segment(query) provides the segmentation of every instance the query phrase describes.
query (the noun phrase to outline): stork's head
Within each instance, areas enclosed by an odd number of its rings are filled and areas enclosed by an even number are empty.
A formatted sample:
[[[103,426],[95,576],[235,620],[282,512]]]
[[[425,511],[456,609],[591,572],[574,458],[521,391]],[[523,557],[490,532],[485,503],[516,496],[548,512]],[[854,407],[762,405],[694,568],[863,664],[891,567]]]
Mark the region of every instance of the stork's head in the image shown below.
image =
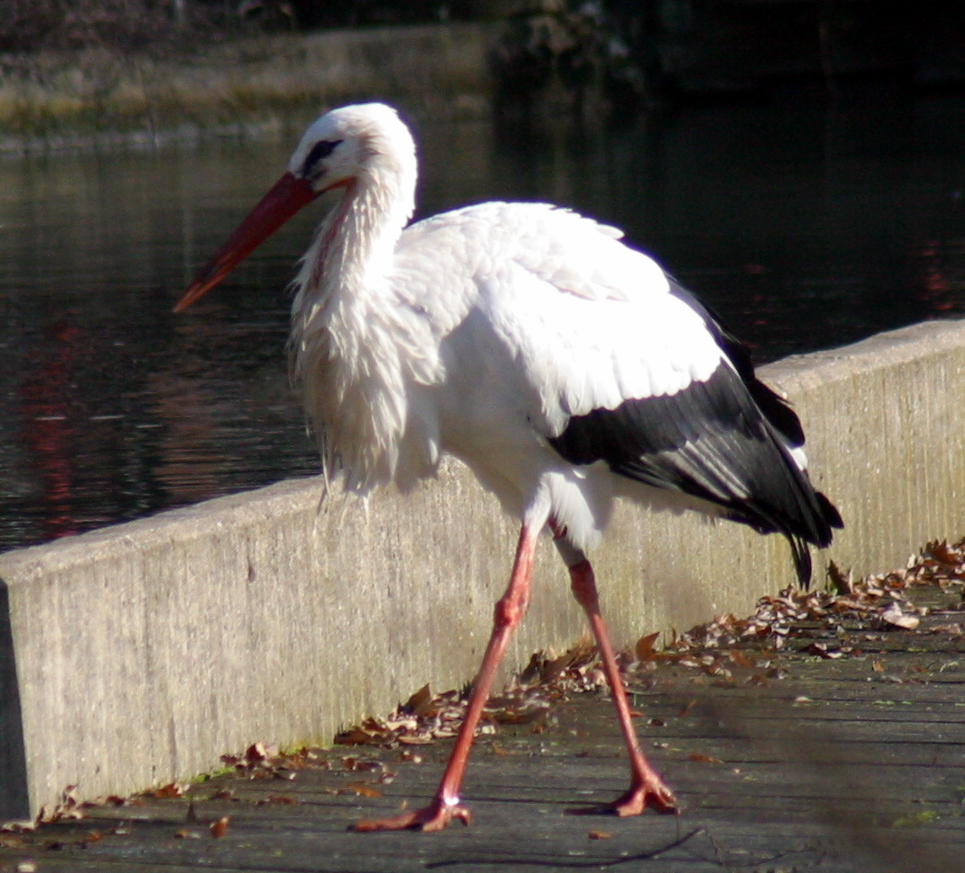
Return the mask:
[[[415,155],[412,137],[394,109],[383,104],[373,103],[338,108],[323,115],[308,128],[289,162],[288,171],[292,176],[301,179],[317,193],[349,183],[356,178],[376,172],[381,173],[414,169]]]
[[[263,241],[305,206],[325,191],[360,183],[379,181],[384,184],[394,178],[415,180],[415,150],[411,134],[393,109],[383,104],[374,103],[343,107],[326,113],[310,126],[290,159],[288,169],[242,222],[221,249],[200,271],[175,307],[175,312],[181,312],[221,281]]]

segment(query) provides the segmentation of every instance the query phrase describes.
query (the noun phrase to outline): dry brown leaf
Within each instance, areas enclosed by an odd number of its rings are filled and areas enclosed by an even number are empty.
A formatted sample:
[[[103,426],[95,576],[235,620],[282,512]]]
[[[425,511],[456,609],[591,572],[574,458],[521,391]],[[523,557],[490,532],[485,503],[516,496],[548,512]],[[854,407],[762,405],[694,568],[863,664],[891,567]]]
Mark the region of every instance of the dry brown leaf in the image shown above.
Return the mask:
[[[0,832],[5,833],[21,833],[36,830],[39,824],[38,820],[13,820],[0,823]]]
[[[380,762],[361,759],[352,756],[342,757],[342,765],[343,769],[351,771],[368,771],[380,769],[383,765]]]
[[[953,552],[946,541],[927,544],[925,551],[927,555],[933,558],[944,565],[954,566],[960,562],[960,557]]]
[[[267,749],[263,742],[259,741],[249,746],[245,752],[245,759],[249,765],[253,765],[264,762],[268,757]]]
[[[103,798],[100,805],[107,805],[119,807],[132,803],[131,799],[121,797],[117,795],[110,795]]]
[[[829,563],[827,574],[829,581],[835,592],[839,595],[848,595],[852,593],[853,589],[853,579],[851,571],[844,573],[832,559]]]
[[[378,744],[378,739],[368,732],[358,727],[353,727],[336,735],[335,739],[335,743],[341,745],[361,745]]]
[[[224,815],[211,824],[209,830],[212,838],[220,838],[225,836],[229,828],[230,820],[230,816]]]
[[[500,724],[515,725],[519,725],[531,723],[544,716],[549,704],[537,705],[526,708],[506,709],[498,710],[494,712],[488,713],[496,723]]]
[[[377,798],[383,796],[383,792],[379,789],[369,784],[357,782],[346,784],[338,793],[353,793],[357,795],[369,798]]]
[[[428,683],[413,694],[409,698],[404,705],[404,709],[417,715],[423,715],[430,707],[434,700]]]
[[[711,764],[721,764],[724,762],[717,758],[700,753],[693,753],[688,756],[688,760],[693,762]]]
[[[635,646],[635,653],[638,660],[642,661],[655,660],[657,656],[655,648],[655,644],[660,635],[660,631],[641,637],[637,642]]]
[[[739,667],[746,669],[751,669],[757,666],[757,660],[746,653],[738,649],[732,649],[728,651],[728,656],[732,663]]]
[[[603,840],[612,838],[612,833],[598,829],[594,829],[588,832],[588,839]]]
[[[829,649],[828,644],[818,641],[813,642],[803,650],[806,653],[818,656],[825,659],[836,659],[842,657],[842,652]]]
[[[881,614],[881,620],[890,625],[904,629],[913,630],[919,626],[920,622],[920,618],[916,616],[904,613],[898,603],[894,602]]]

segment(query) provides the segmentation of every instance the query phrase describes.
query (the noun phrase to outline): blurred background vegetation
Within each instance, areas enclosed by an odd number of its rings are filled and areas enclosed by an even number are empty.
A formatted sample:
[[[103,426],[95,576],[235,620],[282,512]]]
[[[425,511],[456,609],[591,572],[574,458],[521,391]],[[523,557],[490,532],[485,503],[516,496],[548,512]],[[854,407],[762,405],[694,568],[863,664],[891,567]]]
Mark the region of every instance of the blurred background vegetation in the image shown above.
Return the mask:
[[[104,58],[141,54],[157,57],[178,56],[217,41],[260,34],[299,33],[338,28],[500,20],[506,24],[505,36],[489,62],[503,89],[517,95],[535,92],[551,81],[579,93],[593,85],[632,97],[643,95],[648,53],[640,34],[649,33],[656,9],[691,5],[689,0],[485,0],[0,0],[0,73],[36,77],[37,57],[92,50]]]
[[[397,0],[0,0],[0,79],[40,82],[52,80],[51,70],[84,68],[97,93],[109,93],[126,58],[178,59],[204,55],[204,48],[239,37],[297,35],[325,29],[477,21],[501,21],[500,37],[487,58],[500,107],[565,106],[582,110],[670,102],[681,96],[733,96],[765,91],[772,82],[797,77],[821,78],[832,95],[842,77],[885,74],[915,86],[961,88],[965,83],[965,4],[933,0]],[[96,60],[85,65],[75,57],[85,52]]]
[[[0,51],[14,52],[98,46],[134,50],[196,35],[207,37],[253,31],[306,30],[319,28],[398,23],[422,23],[455,19],[466,19],[489,14],[498,6],[534,6],[530,4],[487,3],[476,0],[310,0],[4,0],[0,5]]]

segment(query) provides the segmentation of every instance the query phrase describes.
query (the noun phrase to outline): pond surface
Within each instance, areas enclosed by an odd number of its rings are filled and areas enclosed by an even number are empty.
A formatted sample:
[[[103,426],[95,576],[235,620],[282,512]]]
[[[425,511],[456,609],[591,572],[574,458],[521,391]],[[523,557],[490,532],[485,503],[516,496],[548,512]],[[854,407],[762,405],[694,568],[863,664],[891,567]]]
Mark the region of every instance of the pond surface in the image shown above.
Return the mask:
[[[317,470],[316,455],[286,376],[287,284],[321,211],[309,209],[262,247],[231,279],[182,316],[170,310],[190,278],[283,169],[297,135],[283,143],[227,140],[147,151],[57,154],[0,159],[0,405],[0,549],[34,543]],[[669,115],[625,119],[609,128],[480,122],[417,125],[423,166],[419,215],[485,199],[550,199],[621,227],[634,244],[651,253],[721,314],[762,360],[848,343],[883,329],[965,312],[965,99],[953,96],[913,97],[878,86],[843,94],[831,105],[820,89],[787,90],[759,103],[685,108]]]

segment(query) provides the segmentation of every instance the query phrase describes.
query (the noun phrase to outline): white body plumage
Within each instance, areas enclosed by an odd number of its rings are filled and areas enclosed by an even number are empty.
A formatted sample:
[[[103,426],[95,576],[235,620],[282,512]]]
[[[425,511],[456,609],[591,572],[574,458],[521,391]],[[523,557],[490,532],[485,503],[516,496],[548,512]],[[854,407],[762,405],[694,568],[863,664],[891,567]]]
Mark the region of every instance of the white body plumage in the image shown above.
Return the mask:
[[[435,472],[442,451],[461,458],[512,515],[552,517],[578,551],[595,545],[611,514],[613,497],[622,493],[658,507],[695,508],[714,514],[725,512],[718,502],[661,482],[658,488],[613,472],[606,458],[583,464],[569,463],[547,440],[561,436],[572,417],[657,397],[673,397],[736,367],[722,346],[718,326],[647,256],[625,245],[618,230],[548,204],[491,202],[452,211],[406,227],[414,206],[416,163],[413,139],[394,111],[378,104],[334,110],[310,127],[291,160],[288,172],[311,178],[318,143],[337,143],[324,158],[326,183],[346,190],[318,231],[297,278],[292,320],[293,371],[304,387],[305,406],[320,438],[327,470],[342,469],[348,489],[364,493],[393,479],[402,489]],[[802,471],[806,462],[799,445],[778,435],[787,457]],[[746,485],[731,477],[736,499],[752,497]],[[691,421],[695,434],[707,423]]]
[[[392,110],[379,106],[335,111],[378,116],[380,142],[368,144],[371,154],[395,159],[373,161],[319,228],[296,280],[292,337],[293,371],[304,387],[304,404],[320,437],[328,469],[342,468],[348,488],[363,492],[394,479],[402,489],[435,472],[443,450],[461,458],[516,518],[543,501],[578,550],[593,546],[605,526],[615,493],[627,491],[658,506],[694,506],[715,511],[706,501],[633,483],[612,473],[604,462],[576,467],[561,458],[545,439],[560,436],[571,416],[618,407],[624,400],[676,394],[730,364],[701,315],[672,293],[666,274],[652,259],[620,242],[621,232],[563,209],[540,203],[485,203],[436,216],[405,228],[413,207],[416,167],[411,136]],[[331,113],[307,132],[288,169],[299,171],[314,142],[345,135],[332,131]]]

